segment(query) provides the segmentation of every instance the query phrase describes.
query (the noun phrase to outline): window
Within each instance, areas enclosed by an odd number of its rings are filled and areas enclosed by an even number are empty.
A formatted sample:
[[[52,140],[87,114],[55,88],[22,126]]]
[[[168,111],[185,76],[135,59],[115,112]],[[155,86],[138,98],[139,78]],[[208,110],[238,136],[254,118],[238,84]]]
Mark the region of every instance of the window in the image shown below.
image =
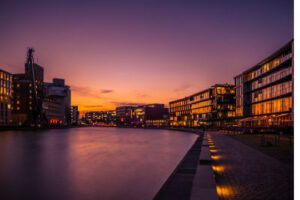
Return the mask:
[[[282,98],[269,101],[255,104],[252,105],[252,114],[255,115],[266,114],[283,112],[287,112],[291,111],[292,107],[292,97],[284,97],[286,98]]]
[[[286,94],[293,92],[292,91],[292,81],[288,81],[283,83],[282,83],[266,88],[252,93],[252,102],[256,102],[272,98]]]

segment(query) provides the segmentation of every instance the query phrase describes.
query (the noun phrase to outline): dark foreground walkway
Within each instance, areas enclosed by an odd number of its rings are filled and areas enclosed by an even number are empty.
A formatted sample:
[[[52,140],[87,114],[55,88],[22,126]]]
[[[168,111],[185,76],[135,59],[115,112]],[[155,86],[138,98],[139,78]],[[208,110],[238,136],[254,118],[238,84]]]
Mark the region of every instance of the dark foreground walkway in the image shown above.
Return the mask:
[[[213,169],[216,175],[217,191],[220,199],[230,199],[253,200],[284,200],[293,199],[293,164],[287,165],[257,150],[221,133],[215,132],[208,132],[208,137],[211,138],[211,150],[213,162]]]
[[[194,177],[198,166],[200,151],[201,153],[201,147],[203,136],[201,133],[191,148],[187,153],[183,159],[162,187],[158,192],[153,199],[156,200],[189,200],[191,196],[192,189]]]

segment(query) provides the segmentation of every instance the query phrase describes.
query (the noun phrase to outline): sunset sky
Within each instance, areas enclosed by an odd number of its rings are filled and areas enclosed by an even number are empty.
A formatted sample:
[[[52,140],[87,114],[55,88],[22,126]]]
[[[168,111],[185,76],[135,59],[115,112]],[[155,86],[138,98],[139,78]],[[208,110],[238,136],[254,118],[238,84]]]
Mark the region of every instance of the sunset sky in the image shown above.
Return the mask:
[[[0,0],[0,68],[13,73],[20,73],[24,71],[24,65],[27,47],[34,47],[36,62],[45,68],[45,80],[50,82],[52,78],[64,78],[72,90],[72,104],[80,105],[80,110],[103,110],[112,109],[119,105],[138,103],[167,103],[171,100],[191,94],[206,88],[216,83],[233,83],[233,77],[248,68],[254,65],[293,38],[293,0],[187,0],[138,0],[134,1],[118,0],[95,1],[89,0],[82,1],[74,0],[46,0],[32,1]]]

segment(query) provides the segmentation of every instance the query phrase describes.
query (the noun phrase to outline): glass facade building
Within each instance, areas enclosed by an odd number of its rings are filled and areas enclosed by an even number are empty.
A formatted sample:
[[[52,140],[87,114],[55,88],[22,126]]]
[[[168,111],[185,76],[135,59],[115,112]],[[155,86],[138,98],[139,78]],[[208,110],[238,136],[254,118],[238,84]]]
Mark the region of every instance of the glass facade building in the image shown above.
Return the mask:
[[[9,73],[5,71],[0,69],[0,126],[6,126],[10,124],[11,122],[11,108],[12,90],[12,75]]]
[[[258,64],[235,77],[236,97],[236,115],[239,119],[239,125],[246,127],[291,127],[293,124],[293,68],[294,70],[293,61],[293,41],[291,41],[267,58],[262,61]]]
[[[170,126],[175,127],[193,127],[210,126],[221,127],[230,125],[233,121],[235,116],[235,99],[234,101],[235,93],[234,86],[227,84],[217,84],[205,90],[184,98],[173,101],[169,103],[170,109]]]

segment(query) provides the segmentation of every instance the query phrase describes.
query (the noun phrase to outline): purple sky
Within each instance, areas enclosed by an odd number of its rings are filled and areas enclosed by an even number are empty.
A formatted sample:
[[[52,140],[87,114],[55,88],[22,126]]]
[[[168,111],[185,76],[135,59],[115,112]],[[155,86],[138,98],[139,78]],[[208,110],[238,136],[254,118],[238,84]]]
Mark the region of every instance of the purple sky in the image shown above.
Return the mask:
[[[0,68],[13,73],[19,73],[24,71],[24,64],[27,47],[34,47],[36,51],[37,62],[44,67],[46,80],[50,81],[53,77],[64,78],[72,89],[72,104],[79,104],[81,110],[91,110],[110,109],[128,103],[149,103],[160,102],[164,103],[196,92],[206,88],[215,83],[233,83],[233,77],[239,73],[254,65],[293,38],[293,0],[210,0],[200,1],[184,0],[180,1],[172,0],[168,1],[164,0],[132,1],[121,0],[93,1],[64,1],[46,1],[0,0]]]

